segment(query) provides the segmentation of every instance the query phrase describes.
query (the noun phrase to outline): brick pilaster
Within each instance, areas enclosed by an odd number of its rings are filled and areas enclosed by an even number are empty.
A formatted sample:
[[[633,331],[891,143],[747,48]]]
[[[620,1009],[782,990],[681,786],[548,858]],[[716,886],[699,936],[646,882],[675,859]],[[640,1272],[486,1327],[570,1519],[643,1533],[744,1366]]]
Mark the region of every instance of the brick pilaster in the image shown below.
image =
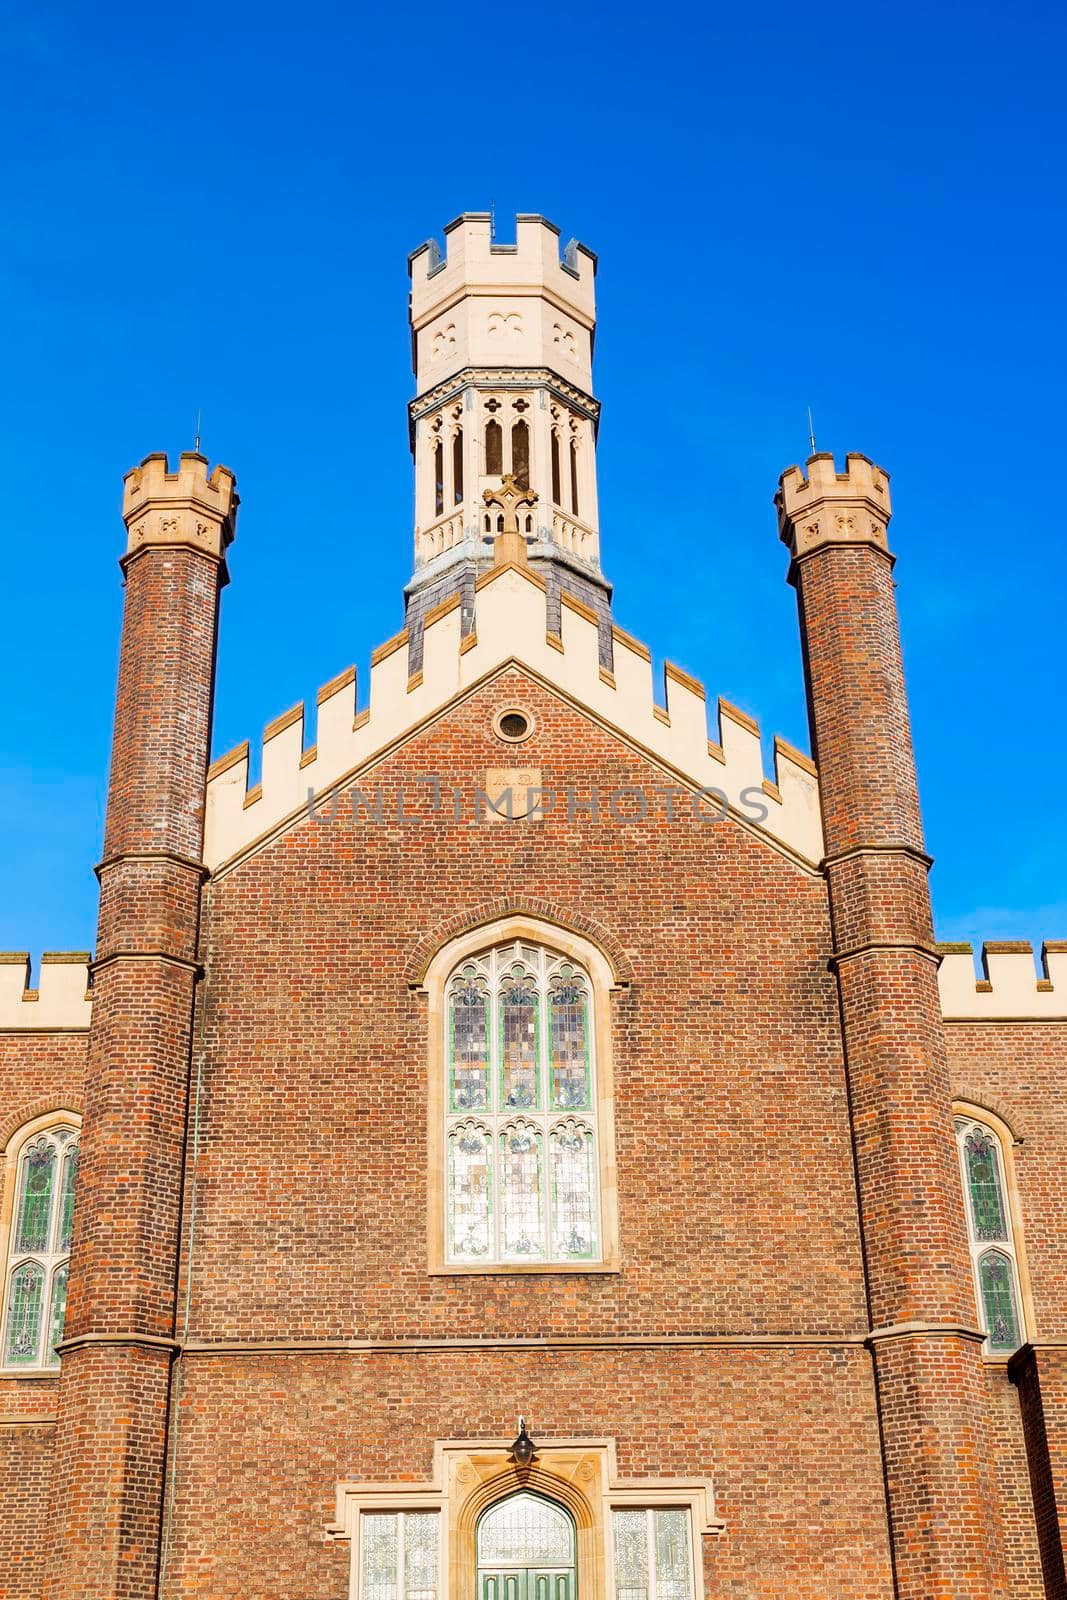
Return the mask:
[[[797,589],[814,753],[819,767],[829,893],[846,1060],[892,1543],[900,1600],[990,1600],[1007,1594],[989,1427],[957,1165],[923,840],[887,535],[890,507],[887,476],[864,457],[851,454],[841,475],[830,456],[819,455],[782,475],[777,501],[781,534],[792,554],[791,580]]]
[[[155,1595],[164,1484],[169,1383],[174,1341],[183,1158],[200,899],[204,788],[209,754],[219,592],[237,505],[232,474],[218,467],[209,479],[203,457],[183,454],[177,474],[168,473],[166,457],[152,456],[127,477],[123,512],[129,532],[124,566],[126,589],[106,830],[85,1103],[85,1122],[61,1377],[55,1493],[55,1554],[45,1594],[82,1600],[148,1600]]]

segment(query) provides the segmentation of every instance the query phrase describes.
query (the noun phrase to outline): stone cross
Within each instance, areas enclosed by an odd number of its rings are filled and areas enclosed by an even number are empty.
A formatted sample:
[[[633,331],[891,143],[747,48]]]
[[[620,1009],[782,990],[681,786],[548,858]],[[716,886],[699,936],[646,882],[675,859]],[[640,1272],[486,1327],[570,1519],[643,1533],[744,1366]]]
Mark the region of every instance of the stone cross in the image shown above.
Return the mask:
[[[503,512],[503,527],[499,531],[505,534],[519,534],[517,511],[520,506],[531,506],[536,503],[539,495],[528,487],[516,483],[513,474],[508,473],[503,475],[499,489],[488,489],[484,491],[483,499],[488,507],[499,507]]]

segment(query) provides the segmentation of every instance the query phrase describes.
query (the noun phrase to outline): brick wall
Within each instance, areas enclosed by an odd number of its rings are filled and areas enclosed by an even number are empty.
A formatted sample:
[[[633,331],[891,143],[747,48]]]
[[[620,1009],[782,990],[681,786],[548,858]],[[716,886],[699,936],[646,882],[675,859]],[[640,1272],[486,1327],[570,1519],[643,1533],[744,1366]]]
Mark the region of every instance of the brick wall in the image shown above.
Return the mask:
[[[39,1600],[45,1555],[48,1547],[50,1476],[54,1453],[54,1429],[49,1420],[55,1416],[59,1375],[43,1377],[0,1377],[0,1600]],[[58,1108],[80,1110],[85,1066],[86,1036],[56,1033],[0,1033],[0,1150],[25,1123]]]
[[[55,1427],[48,1425],[14,1424],[0,1420],[0,1600],[38,1600],[50,1538],[48,1507]]]
[[[346,1600],[349,1545],[324,1543],[323,1530],[334,1518],[334,1484],[362,1479],[418,1482],[430,1476],[433,1437],[511,1436],[521,1407],[539,1436],[616,1437],[621,1477],[713,1475],[725,1531],[702,1541],[707,1595],[800,1600],[889,1600],[892,1594],[875,1412],[866,1351],[809,1349],[651,1351],[451,1352],[194,1357],[187,1360],[181,1415],[178,1509],[165,1591],[168,1600]]]
[[[651,791],[670,780],[533,681],[514,671],[471,697],[385,761],[363,786],[382,784],[387,817],[403,785],[412,810],[429,799],[413,778],[433,771],[466,798],[462,822],[445,813],[402,826],[304,821],[205,889],[201,943],[207,972],[198,1007],[194,1062],[202,1077],[190,1335],[196,1343],[473,1338],[491,1345],[475,1354],[190,1355],[183,1364],[175,1543],[166,1596],[343,1596],[348,1553],[320,1545],[338,1478],[425,1475],[434,1437],[508,1433],[522,1408],[541,1431],[615,1435],[623,1472],[711,1474],[729,1530],[707,1548],[709,1594],[757,1594],[767,1570],[788,1575],[793,1597],[849,1594],[857,1571],[871,1600],[889,1594],[883,1490],[869,1356],[860,1343],[866,1316],[825,883],[734,824],[696,822],[688,798],[675,796],[676,822]],[[633,980],[612,1000],[622,1273],[427,1277],[426,999],[408,985],[414,957],[433,929],[510,897],[607,930]],[[557,810],[541,822],[468,824],[473,793],[490,766],[540,766],[544,784],[588,802],[593,784],[646,786],[658,815],[624,827]],[[493,1339],[534,1335],[638,1342],[633,1350],[571,1349],[542,1356],[491,1347]],[[533,712],[538,730],[517,750],[492,736],[493,713],[517,702]],[[678,1335],[740,1335],[742,1347],[642,1348],[640,1340]]]
[[[864,1325],[864,1299],[834,982],[826,964],[829,934],[823,882],[731,823],[696,823],[687,799],[676,820],[611,827],[557,813],[540,822],[454,824],[446,813],[400,828],[348,821],[301,824],[206,889],[203,918],[206,977],[197,1022],[204,1084],[192,1332],[224,1337],[388,1336],[486,1332],[854,1331]],[[511,892],[605,926],[624,946],[635,982],[614,997],[617,1145],[624,1275],[602,1277],[426,1278],[426,1002],[406,981],[410,954],[436,924]],[[418,805],[416,777],[433,771],[471,796],[488,768],[512,760],[541,768],[544,784],[588,800],[592,784],[663,784],[669,780],[537,685],[512,672],[412,741],[378,770],[388,816],[400,783]],[[492,736],[493,712],[518,701],[539,721],[534,737],[516,749]]]
[[[1062,1178],[1067,1166],[1067,1100],[1062,1089],[1067,1077],[1067,1022],[954,1022],[946,1025],[953,1093],[959,1098],[975,1100],[1001,1115],[1017,1138],[1013,1155],[1023,1226],[1023,1240],[1038,1316],[1038,1332],[1043,1336],[1067,1334],[1067,1189]]]

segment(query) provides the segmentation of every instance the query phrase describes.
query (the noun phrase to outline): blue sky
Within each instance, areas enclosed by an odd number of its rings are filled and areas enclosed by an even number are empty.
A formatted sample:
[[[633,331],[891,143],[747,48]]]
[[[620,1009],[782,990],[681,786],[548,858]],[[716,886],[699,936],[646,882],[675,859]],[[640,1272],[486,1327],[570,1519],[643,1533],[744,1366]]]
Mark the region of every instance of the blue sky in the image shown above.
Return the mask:
[[[770,502],[779,471],[807,454],[805,407],[812,405],[820,449],[865,451],[892,473],[898,592],[940,936],[1067,938],[1067,747],[1063,735],[1065,250],[1063,16],[1059,6],[700,6],[337,6],[60,4],[7,11],[0,121],[4,123],[4,577],[0,746],[0,948],[32,950],[91,947],[121,606],[121,475],[149,451],[189,448],[199,406],[206,454],[237,471],[243,506],[223,610],[215,752],[225,750],[354,661],[397,629],[412,558],[406,253],[461,210],[496,207],[502,239],[516,210],[541,211],[600,254],[597,389],[605,407],[599,456],[603,555],[621,624],[788,739],[808,747],[794,603]]]

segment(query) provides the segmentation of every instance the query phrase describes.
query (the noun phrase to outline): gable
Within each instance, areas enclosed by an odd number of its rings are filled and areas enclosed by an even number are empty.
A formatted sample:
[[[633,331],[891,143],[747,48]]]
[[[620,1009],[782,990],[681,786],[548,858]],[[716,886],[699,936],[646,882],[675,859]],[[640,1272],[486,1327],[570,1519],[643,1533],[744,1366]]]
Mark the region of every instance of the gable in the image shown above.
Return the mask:
[[[213,873],[256,848],[307,812],[309,793],[316,804],[510,664],[521,666],[693,789],[721,793],[737,818],[807,867],[818,867],[823,852],[816,771],[808,758],[776,738],[774,781],[765,779],[758,725],[720,699],[714,740],[709,734],[704,686],[668,663],[665,674],[665,705],[655,703],[650,652],[620,629],[613,629],[614,669],[600,666],[596,618],[589,609],[564,594],[560,634],[547,631],[545,586],[527,569],[503,565],[487,573],[478,586],[476,632],[462,637],[458,596],[427,616],[422,671],[408,675],[406,631],[397,635],[372,654],[368,708],[356,716],[356,673],[350,668],[319,691],[315,744],[304,748],[304,706],[297,706],[268,726],[263,740],[261,784],[248,790],[248,744],[241,745],[213,764],[208,777],[204,855]],[[752,816],[765,807],[766,817],[757,823]]]

